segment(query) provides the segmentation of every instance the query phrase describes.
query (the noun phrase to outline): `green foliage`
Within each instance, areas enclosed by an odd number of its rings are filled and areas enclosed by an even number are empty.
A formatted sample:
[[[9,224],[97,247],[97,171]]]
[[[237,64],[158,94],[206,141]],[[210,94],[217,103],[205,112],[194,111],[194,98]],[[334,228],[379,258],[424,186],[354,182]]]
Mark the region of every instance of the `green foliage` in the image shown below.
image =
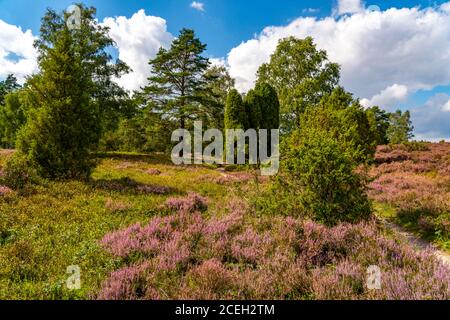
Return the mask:
[[[367,117],[370,125],[371,126],[371,130],[374,135],[376,139],[377,145],[384,145],[389,143],[387,133],[390,123],[390,114],[384,110],[380,109],[377,105],[366,110]]]
[[[368,218],[371,212],[371,207],[365,192],[365,179],[355,172],[358,164],[354,159],[351,151],[343,147],[342,143],[326,130],[315,128],[302,128],[299,136],[295,133],[286,154],[286,159],[282,161],[285,187],[296,196],[292,196],[291,200],[296,202],[303,207],[307,215],[312,215],[314,219],[332,226],[341,221],[347,221],[352,222]]]
[[[146,152],[169,152],[172,147],[171,134],[176,128],[176,123],[167,119],[162,118],[160,114],[152,112],[151,108],[145,108],[138,111],[135,117],[122,119],[117,130],[108,132],[101,140],[101,150],[106,151]]]
[[[195,36],[194,31],[189,29],[182,29],[179,35],[173,42],[169,50],[161,48],[154,59],[152,59],[149,63],[152,68],[152,75],[148,80],[149,82],[141,94],[147,102],[155,103],[158,110],[179,122],[181,128],[186,128],[186,121],[197,118],[200,110],[198,103],[200,95],[205,85],[205,80],[202,75],[207,69],[209,65],[209,60],[201,55],[207,47]]]
[[[247,125],[246,129],[253,129],[257,130],[261,128],[262,129],[261,125],[263,121],[262,119],[263,115],[262,112],[264,100],[263,102],[261,95],[255,90],[250,90],[245,97],[244,103],[244,107],[247,118]]]
[[[27,122],[18,135],[17,148],[33,163],[38,167],[39,174],[51,178],[84,178],[88,176],[94,164],[90,156],[90,151],[95,150],[101,135],[103,117],[108,110],[108,102],[114,102],[121,91],[112,81],[112,77],[120,75],[128,69],[122,62],[111,63],[112,58],[105,50],[114,43],[108,34],[108,29],[100,26],[94,17],[96,9],[82,7],[82,21],[80,29],[69,30],[65,22],[68,14],[59,14],[49,9],[42,20],[39,40],[35,43],[39,53],[40,72],[27,81],[25,89],[28,93],[28,104],[34,107],[27,113]]]
[[[277,94],[273,87],[266,83],[258,83],[254,90],[250,90],[246,96],[245,101],[245,110],[247,114],[248,122],[248,128],[259,129],[278,129],[280,124],[280,106]]]
[[[4,170],[4,176],[2,179],[4,184],[14,189],[19,190],[24,188],[28,185],[37,181],[38,178],[37,173],[33,166],[25,156],[19,153],[17,153],[10,157],[7,161]]]
[[[26,120],[25,113],[23,105],[21,101],[21,91],[15,91],[5,96],[5,102],[4,106],[0,105],[0,128],[1,146],[5,148],[14,148],[15,144],[16,136],[18,131],[24,124]]]
[[[401,144],[406,142],[413,137],[412,132],[414,128],[410,119],[410,112],[408,111],[402,112],[400,109],[395,112],[390,114],[390,125],[387,131],[387,136],[390,144]]]
[[[376,145],[375,138],[371,136],[370,127],[365,111],[353,97],[341,88],[336,88],[331,94],[324,97],[317,106],[308,107],[302,117],[301,126],[290,135],[283,138],[281,146],[282,154],[280,175],[272,186],[255,203],[258,211],[264,213],[282,212],[286,214],[308,216],[329,225],[333,225],[341,221],[353,222],[368,218],[371,212],[371,206],[366,194],[367,181],[364,175],[355,171],[360,165],[369,162],[373,159]]]
[[[5,98],[8,94],[17,90],[21,87],[18,83],[16,77],[10,73],[4,81],[0,81],[0,106],[5,104]]]
[[[311,107],[307,109],[303,117],[300,133],[304,132],[310,128],[318,130],[325,130],[341,144],[341,147],[347,151],[357,163],[367,163],[373,160],[376,149],[376,138],[373,133],[366,114],[363,108],[359,105],[358,101],[354,101],[351,94],[345,92],[342,88],[338,87],[329,95],[323,98],[318,107]]]
[[[407,141],[402,144],[406,149],[408,152],[417,151],[429,151],[429,143],[428,143],[424,141]]]
[[[247,114],[246,114],[244,105],[243,100],[239,92],[235,88],[229,92],[227,99],[225,113],[225,118],[224,122],[225,126],[225,129],[243,129],[247,128],[248,124]]]
[[[203,122],[203,125],[208,128],[216,128],[220,130],[224,128],[224,115],[227,96],[229,91],[234,88],[235,81],[230,76],[226,68],[217,66],[211,66],[203,75],[205,85],[199,95],[200,103],[200,116]]]
[[[303,39],[298,39],[294,37],[289,37],[281,40],[269,63],[262,65],[258,71],[258,83],[267,83],[273,86],[276,90],[280,99],[282,126],[283,130],[289,132],[300,126],[300,118],[307,107],[315,105],[327,94],[328,94],[335,88],[339,81],[340,73],[340,69],[339,65],[329,62],[325,51],[317,49],[311,37]]]

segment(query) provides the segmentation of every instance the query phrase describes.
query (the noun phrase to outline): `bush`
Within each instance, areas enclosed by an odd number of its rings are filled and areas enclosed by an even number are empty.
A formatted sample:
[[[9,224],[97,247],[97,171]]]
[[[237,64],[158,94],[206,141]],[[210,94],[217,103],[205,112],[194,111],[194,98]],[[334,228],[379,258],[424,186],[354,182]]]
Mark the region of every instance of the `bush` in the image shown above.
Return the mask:
[[[421,141],[408,141],[403,143],[404,146],[408,152],[417,151],[428,151],[430,150],[427,142]]]
[[[321,130],[310,130],[304,133],[299,144],[297,144],[295,135],[286,159],[282,164],[286,186],[297,194],[292,200],[298,202],[308,214],[312,214],[315,219],[329,225],[333,225],[340,221],[356,221],[368,218],[372,209],[365,192],[366,184],[364,177],[355,172],[358,165],[353,159],[351,152],[342,148],[340,143],[326,132]]]
[[[16,190],[21,189],[28,185],[37,181],[38,177],[37,172],[24,155],[17,153],[8,160],[5,167],[3,179],[4,180],[4,184]]]

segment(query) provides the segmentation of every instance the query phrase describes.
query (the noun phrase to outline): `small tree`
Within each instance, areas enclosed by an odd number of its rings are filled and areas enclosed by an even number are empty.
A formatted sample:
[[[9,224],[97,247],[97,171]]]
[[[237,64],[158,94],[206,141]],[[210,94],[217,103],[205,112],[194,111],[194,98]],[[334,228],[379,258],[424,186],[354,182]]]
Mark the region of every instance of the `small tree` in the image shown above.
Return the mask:
[[[340,143],[343,149],[348,150],[348,154],[351,154],[355,162],[360,163],[365,163],[369,162],[373,159],[376,149],[376,138],[371,129],[365,110],[360,106],[359,102],[354,100],[351,94],[346,92],[338,86],[331,94],[324,97],[318,106],[314,107],[309,107],[304,114],[300,132],[309,128],[314,128],[317,130],[325,130]]]
[[[224,121],[225,129],[244,129],[248,127],[248,121],[243,100],[240,94],[236,89],[232,89],[229,93],[227,99],[225,113]]]
[[[258,129],[278,129],[280,121],[280,106],[277,94],[273,87],[266,83],[258,83],[254,90],[250,90],[247,94],[245,100],[245,110],[247,114],[249,128]]]
[[[305,214],[310,216],[319,221],[329,225],[334,225],[341,221],[353,222],[368,218],[371,212],[371,206],[365,192],[365,179],[354,171],[358,165],[349,149],[343,148],[342,143],[334,137],[331,133],[317,127],[311,128],[302,127],[301,132],[296,132],[291,138],[290,145],[283,162],[283,177],[285,186],[291,193],[295,190],[291,201],[298,202],[303,209]]]
[[[70,30],[66,23],[68,13],[59,14],[49,9],[42,20],[39,40],[35,44],[39,54],[38,60],[41,72],[28,80],[25,87],[28,99],[27,104],[33,107],[27,112],[27,122],[18,135],[18,145],[19,153],[25,155],[30,162],[37,167],[39,174],[49,178],[83,178],[89,176],[93,163],[89,152],[96,149],[102,129],[102,119],[109,106],[107,102],[113,100],[117,92],[121,92],[113,82],[111,77],[117,77],[129,69],[119,61],[112,63],[112,58],[105,50],[115,43],[108,35],[108,29],[99,25],[95,18],[95,9],[79,5],[81,12],[81,24],[79,29]]]
[[[377,105],[366,110],[367,117],[373,133],[376,139],[377,145],[384,145],[389,142],[387,134],[387,131],[389,127],[390,115],[387,111],[381,110]]]
[[[387,130],[387,136],[390,144],[400,144],[406,142],[414,136],[412,133],[414,128],[410,119],[410,112],[408,111],[403,112],[400,109],[390,115],[390,122],[389,126]]]
[[[262,83],[256,85],[255,90],[256,94],[260,97],[261,103],[261,119],[260,128],[269,130],[274,129],[278,129],[280,125],[280,104],[278,98],[277,92],[272,86],[267,83]]]
[[[245,111],[247,118],[247,129],[251,128],[257,130],[262,128],[263,117],[262,110],[264,108],[263,103],[264,103],[260,94],[255,90],[250,90],[246,95],[244,103]]]
[[[16,77],[11,74],[10,73],[4,81],[0,81],[0,105],[4,105],[5,103],[5,98],[8,94],[17,90],[21,87],[17,81]]]
[[[294,37],[288,37],[280,41],[275,52],[271,57],[270,62],[262,65],[258,71],[258,83],[267,83],[273,86],[276,90],[280,99],[282,126],[283,130],[289,132],[300,126],[301,116],[307,107],[317,105],[322,98],[333,90],[338,85],[340,74],[340,68],[338,64],[329,62],[326,52],[322,50],[317,50],[312,38],[298,39]]]
[[[21,100],[21,91],[16,91],[6,95],[4,107],[0,105],[0,124],[1,146],[7,148],[14,148],[15,146],[16,136],[18,131],[24,124],[26,120],[24,109]]]

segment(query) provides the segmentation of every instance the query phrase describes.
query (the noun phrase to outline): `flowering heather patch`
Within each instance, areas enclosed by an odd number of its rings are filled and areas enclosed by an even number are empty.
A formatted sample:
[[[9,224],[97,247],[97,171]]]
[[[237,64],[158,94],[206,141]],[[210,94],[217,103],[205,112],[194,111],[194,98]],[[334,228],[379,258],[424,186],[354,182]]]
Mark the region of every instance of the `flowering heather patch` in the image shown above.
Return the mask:
[[[205,182],[212,182],[221,185],[226,185],[238,183],[246,183],[255,180],[255,175],[247,172],[234,172],[232,173],[223,173],[219,175],[206,174],[199,177],[199,180]],[[267,180],[267,177],[263,177],[258,175],[257,178],[259,182],[263,182]]]
[[[158,185],[144,184],[139,183],[132,179],[128,178],[121,178],[123,179],[109,180],[100,180],[95,182],[96,187],[112,191],[117,191],[121,192],[126,191],[132,191],[143,194],[152,194],[161,195],[170,193],[172,191],[170,187]]]
[[[392,150],[383,148],[378,148],[377,153],[375,157],[375,162],[378,163],[390,163],[396,161],[402,161],[409,160],[410,156],[408,152],[404,150],[400,150],[396,149]]]
[[[13,190],[10,188],[9,187],[0,185],[0,196],[4,196],[9,195],[13,193]]]
[[[170,209],[175,211],[179,210],[185,212],[204,211],[207,207],[207,199],[193,192],[190,192],[186,197],[178,198],[169,198],[166,202],[166,207]]]
[[[102,286],[98,295],[99,299],[339,299],[450,299],[450,271],[438,261],[431,252],[416,253],[411,247],[385,237],[373,222],[354,225],[344,224],[329,228],[314,222],[286,217],[270,217],[258,218],[246,217],[238,205],[234,202],[225,216],[206,219],[197,212],[188,212],[182,209],[176,215],[153,218],[147,226],[135,225],[127,229],[109,234],[102,241],[103,247],[112,254],[126,261],[140,253],[141,260],[112,273]],[[372,265],[378,265],[382,272],[381,290],[368,290],[366,283],[366,269]]]
[[[127,161],[125,161],[116,166],[116,169],[126,169],[130,168],[134,166],[134,163]]]
[[[136,190],[140,193],[147,194],[157,194],[162,195],[170,193],[171,189],[169,187],[157,185],[149,185],[145,184],[147,185],[141,185],[137,186]]]
[[[426,235],[431,236],[439,235],[439,241],[444,244],[449,242],[450,227],[448,229],[450,206],[450,143],[430,144],[417,151],[408,151],[406,146],[379,146],[377,157],[384,159],[382,164],[371,169],[371,176],[375,179],[370,185],[369,195],[372,199],[392,205],[396,210],[398,220],[414,227]],[[400,152],[406,155],[407,160],[395,158],[392,154]]]
[[[399,162],[383,163],[375,168],[372,169],[372,173],[380,175],[381,174],[385,174],[398,172],[402,172],[421,173],[429,172],[435,169],[435,167],[432,163],[428,162],[414,162],[410,160],[406,160],[408,161]]]
[[[106,200],[105,207],[109,212],[121,212],[126,211],[132,208],[132,206],[131,204],[118,201],[115,201],[110,198],[109,198]]]
[[[161,173],[161,171],[157,169],[153,168],[151,168],[144,171],[144,172],[149,175],[160,175]]]

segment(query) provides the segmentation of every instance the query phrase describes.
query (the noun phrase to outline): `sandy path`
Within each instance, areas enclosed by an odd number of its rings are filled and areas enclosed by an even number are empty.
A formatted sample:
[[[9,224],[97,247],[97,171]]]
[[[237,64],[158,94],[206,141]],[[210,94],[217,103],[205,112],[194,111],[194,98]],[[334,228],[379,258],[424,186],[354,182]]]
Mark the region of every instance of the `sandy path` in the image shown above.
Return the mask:
[[[425,240],[420,238],[421,237],[416,236],[402,227],[398,225],[385,220],[384,218],[379,220],[388,228],[393,231],[398,235],[405,240],[414,247],[419,250],[432,249],[436,257],[449,267],[450,267],[450,255],[445,252],[438,249],[434,246]]]

